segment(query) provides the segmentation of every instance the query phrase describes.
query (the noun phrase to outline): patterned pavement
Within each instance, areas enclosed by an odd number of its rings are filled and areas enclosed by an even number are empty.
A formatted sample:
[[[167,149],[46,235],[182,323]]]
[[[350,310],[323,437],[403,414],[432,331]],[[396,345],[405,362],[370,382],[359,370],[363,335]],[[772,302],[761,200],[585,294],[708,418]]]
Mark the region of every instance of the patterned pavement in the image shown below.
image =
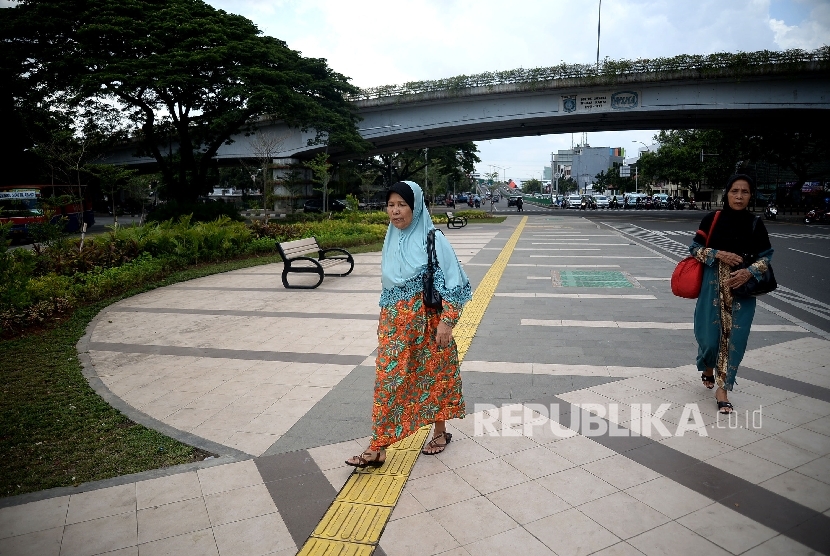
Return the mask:
[[[529,217],[465,355],[461,370],[469,416],[448,424],[455,438],[443,454],[417,458],[374,553],[391,555],[598,554],[830,554],[830,341],[777,314],[759,308],[732,400],[738,411],[731,423],[717,418],[712,393],[702,387],[693,366],[692,301],[674,298],[668,290],[672,261],[600,222],[583,218],[536,215]],[[0,500],[0,554],[62,555],[237,555],[296,554],[353,472],[342,460],[364,449],[369,436],[380,255],[358,254],[353,275],[327,278],[318,290],[284,290],[279,282],[280,264],[221,274],[145,293],[109,307],[96,318],[78,347],[90,382],[108,402],[134,419],[220,456],[206,462]],[[521,220],[511,215],[504,223],[445,231],[476,288],[497,259]],[[563,282],[566,271],[619,272],[613,283]]]

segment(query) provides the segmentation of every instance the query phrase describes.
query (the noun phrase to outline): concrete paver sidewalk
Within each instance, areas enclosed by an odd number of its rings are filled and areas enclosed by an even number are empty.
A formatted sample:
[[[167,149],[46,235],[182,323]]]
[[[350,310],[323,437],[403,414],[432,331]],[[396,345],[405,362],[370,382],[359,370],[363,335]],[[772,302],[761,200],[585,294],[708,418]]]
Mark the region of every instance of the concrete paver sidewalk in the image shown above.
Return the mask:
[[[737,420],[717,419],[712,392],[703,388],[693,365],[692,301],[672,297],[667,280],[674,264],[614,231],[577,216],[531,216],[461,367],[469,416],[448,423],[454,440],[443,454],[418,458],[375,554],[692,554],[806,554],[830,551],[830,401],[830,343],[760,308],[733,394]],[[326,279],[318,290],[284,290],[279,283],[280,264],[212,276],[143,294],[111,306],[96,319],[81,346],[91,383],[109,402],[132,418],[223,456],[198,464],[0,501],[0,554],[88,555],[207,554],[234,555],[295,554],[353,470],[342,461],[365,447],[370,428],[380,254],[357,255],[353,276]],[[476,287],[520,221],[512,216],[502,225],[473,225],[446,233]],[[623,281],[576,286],[566,284],[569,272],[619,272]],[[600,323],[660,323],[659,327],[596,326]]]

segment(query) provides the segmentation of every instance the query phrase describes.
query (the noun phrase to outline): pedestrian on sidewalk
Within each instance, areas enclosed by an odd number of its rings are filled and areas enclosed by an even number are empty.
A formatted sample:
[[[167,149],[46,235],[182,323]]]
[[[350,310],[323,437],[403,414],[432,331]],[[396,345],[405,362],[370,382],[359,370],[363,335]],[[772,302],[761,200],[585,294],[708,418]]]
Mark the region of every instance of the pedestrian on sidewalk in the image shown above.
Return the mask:
[[[383,247],[381,266],[383,288],[379,304],[381,308],[378,329],[378,349],[372,419],[373,428],[370,445],[365,452],[346,460],[347,464],[355,467],[378,466],[384,462],[386,447],[414,433],[422,426],[434,423],[433,439],[423,448],[423,453],[430,455],[441,453],[453,436],[446,431],[445,420],[464,417],[465,411],[456,345],[452,335],[463,305],[471,299],[471,285],[452,247],[442,233],[435,233],[435,251],[438,262],[434,283],[442,298],[442,309],[428,309],[423,302],[423,275],[427,266],[427,235],[435,227],[425,207],[421,188],[415,182],[397,182],[388,190],[386,208],[390,221]]]
[[[694,316],[694,332],[698,345],[697,366],[702,375],[703,385],[710,389],[717,386],[716,397],[719,413],[730,414],[734,408],[728,400],[727,392],[733,389],[738,367],[744,355],[756,306],[755,297],[736,297],[732,291],[752,279],[760,280],[770,264],[773,252],[769,237],[762,220],[751,213],[747,208],[756,187],[749,175],[737,174],[729,178],[724,194],[723,209],[706,215],[701,222],[690,249],[691,254],[705,265],[701,292],[697,300]],[[750,266],[743,268],[744,256],[758,258]]]

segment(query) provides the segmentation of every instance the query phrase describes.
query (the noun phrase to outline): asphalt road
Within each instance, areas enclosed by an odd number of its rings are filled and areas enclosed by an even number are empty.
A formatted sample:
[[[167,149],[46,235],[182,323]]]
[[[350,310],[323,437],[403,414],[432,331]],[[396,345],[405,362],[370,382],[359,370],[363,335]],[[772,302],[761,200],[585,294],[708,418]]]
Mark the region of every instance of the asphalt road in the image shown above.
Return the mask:
[[[773,266],[779,286],[778,290],[761,298],[767,304],[830,334],[830,225],[811,225],[790,221],[765,221],[774,250]],[[602,226],[611,228],[677,261],[688,254],[688,247],[706,211],[604,211],[554,210],[538,209],[525,203],[526,214],[552,214],[558,217],[575,218],[586,218]],[[506,206],[500,213],[507,213]],[[516,211],[511,207],[510,212]]]

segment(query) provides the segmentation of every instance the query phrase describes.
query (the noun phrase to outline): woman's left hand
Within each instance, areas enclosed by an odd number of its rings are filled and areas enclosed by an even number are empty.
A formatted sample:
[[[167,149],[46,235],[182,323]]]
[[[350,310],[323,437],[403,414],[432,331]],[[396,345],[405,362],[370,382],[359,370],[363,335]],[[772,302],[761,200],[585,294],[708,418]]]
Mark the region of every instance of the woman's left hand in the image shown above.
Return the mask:
[[[438,346],[443,348],[448,346],[452,338],[452,332],[453,328],[444,322],[440,321],[437,327],[436,334],[436,339]]]
[[[730,273],[730,278],[726,282],[727,287],[734,289],[739,287],[746,283],[752,276],[751,272],[746,269],[740,269]]]

